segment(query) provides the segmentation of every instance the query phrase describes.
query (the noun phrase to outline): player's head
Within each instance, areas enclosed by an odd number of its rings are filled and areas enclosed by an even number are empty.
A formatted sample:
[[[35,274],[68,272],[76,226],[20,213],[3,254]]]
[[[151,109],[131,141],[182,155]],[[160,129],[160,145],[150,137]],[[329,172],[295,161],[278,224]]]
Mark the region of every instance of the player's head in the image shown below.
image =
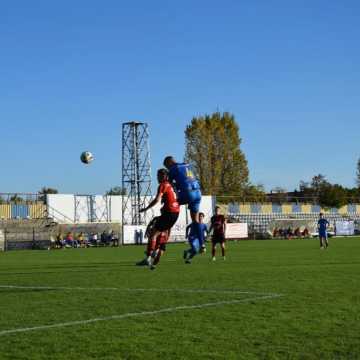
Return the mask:
[[[176,161],[174,157],[172,156],[169,156],[165,157],[163,164],[168,170],[172,165],[176,163]]]
[[[215,206],[215,214],[218,215],[220,211],[220,206]]]
[[[168,172],[167,170],[162,168],[163,169],[159,169],[157,173],[158,182],[160,183],[164,181],[168,180]]]
[[[199,221],[202,222],[203,222],[204,218],[205,218],[205,214],[201,212],[199,214]]]
[[[323,218],[324,216],[323,212],[322,214],[321,212],[319,215],[320,218]]]

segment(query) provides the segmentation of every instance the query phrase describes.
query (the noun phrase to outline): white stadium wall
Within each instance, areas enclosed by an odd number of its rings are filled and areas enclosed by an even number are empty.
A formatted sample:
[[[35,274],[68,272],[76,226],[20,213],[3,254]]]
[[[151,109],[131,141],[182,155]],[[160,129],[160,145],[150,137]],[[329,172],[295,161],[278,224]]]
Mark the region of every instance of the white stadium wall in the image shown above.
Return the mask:
[[[122,196],[83,195],[57,194],[48,194],[47,198],[48,214],[59,223],[63,224],[97,222],[112,222],[121,224],[122,220]],[[185,241],[185,233],[187,224],[191,221],[189,213],[185,206],[181,206],[181,211],[177,222],[172,230],[171,241]],[[123,232],[124,237],[123,242],[126,244],[133,244],[139,242],[139,231],[146,231],[141,227],[125,226]],[[215,197],[210,196],[203,196],[200,211],[205,214],[205,222],[208,224],[213,213]],[[146,221],[148,222],[155,216],[160,215],[161,204],[158,204],[146,213]],[[141,240],[144,243],[146,239]]]
[[[47,200],[48,214],[58,222],[63,224],[76,223],[101,222],[112,222],[121,223],[122,219],[122,196],[81,195],[59,194],[47,194]]]
[[[66,194],[47,194],[47,205],[48,215],[52,218],[54,218],[57,222],[66,224],[67,223],[72,223],[76,222],[75,215],[75,200],[74,195]]]
[[[110,218],[111,222],[116,222],[121,223],[122,221],[122,197],[120,196],[109,196],[109,202]]]

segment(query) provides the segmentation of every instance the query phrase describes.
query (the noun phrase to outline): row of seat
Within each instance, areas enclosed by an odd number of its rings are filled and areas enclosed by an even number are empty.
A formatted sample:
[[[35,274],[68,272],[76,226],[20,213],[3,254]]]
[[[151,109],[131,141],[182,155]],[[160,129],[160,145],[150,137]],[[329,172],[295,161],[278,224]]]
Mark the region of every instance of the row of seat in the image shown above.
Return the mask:
[[[294,214],[228,214],[228,221],[232,222],[247,223],[249,227],[250,231],[253,231],[261,233],[265,233],[268,231],[270,223],[275,220],[282,220],[289,219],[300,220],[304,220],[312,222],[317,222],[319,218],[319,213],[298,213]],[[337,221],[352,220],[360,224],[360,214],[349,214],[345,215],[335,214],[326,214],[327,219],[332,225]]]
[[[283,204],[267,203],[231,203],[226,206],[226,212],[230,214],[245,214],[249,213],[256,214],[270,214],[274,213],[279,214],[308,213],[318,213],[322,211],[326,213],[337,214],[360,213],[360,204],[349,204],[344,206],[340,208],[322,209],[321,206],[312,204],[290,203]]]

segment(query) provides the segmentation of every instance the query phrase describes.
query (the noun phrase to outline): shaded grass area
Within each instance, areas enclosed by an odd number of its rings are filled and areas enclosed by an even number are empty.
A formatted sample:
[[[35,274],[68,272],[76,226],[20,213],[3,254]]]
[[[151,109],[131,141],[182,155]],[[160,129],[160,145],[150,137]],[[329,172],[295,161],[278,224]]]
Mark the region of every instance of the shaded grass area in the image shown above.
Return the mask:
[[[332,238],[329,251],[320,251],[317,240],[272,241],[247,241],[228,244],[227,261],[211,262],[209,255],[198,256],[191,265],[184,265],[181,256],[185,245],[168,245],[168,251],[155,271],[133,266],[135,262],[143,256],[143,249],[139,247],[92,249],[76,249],[53,251],[12,252],[0,254],[0,333],[8,330],[56,324],[166,309],[171,309],[165,313],[149,314],[33,331],[0,335],[0,359],[145,359],[292,359],[360,359],[360,238]],[[205,304],[232,303],[200,308],[182,308]],[[278,298],[260,299],[263,294],[283,294]]]

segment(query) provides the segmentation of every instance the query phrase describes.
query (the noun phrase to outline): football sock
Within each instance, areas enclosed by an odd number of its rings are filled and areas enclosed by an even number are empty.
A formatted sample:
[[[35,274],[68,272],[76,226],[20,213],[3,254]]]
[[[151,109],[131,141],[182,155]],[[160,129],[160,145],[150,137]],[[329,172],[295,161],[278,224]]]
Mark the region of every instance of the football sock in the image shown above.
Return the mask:
[[[149,239],[147,247],[147,251],[146,253],[148,257],[152,255],[153,251],[155,250],[156,244],[156,240],[154,241],[152,241]]]

